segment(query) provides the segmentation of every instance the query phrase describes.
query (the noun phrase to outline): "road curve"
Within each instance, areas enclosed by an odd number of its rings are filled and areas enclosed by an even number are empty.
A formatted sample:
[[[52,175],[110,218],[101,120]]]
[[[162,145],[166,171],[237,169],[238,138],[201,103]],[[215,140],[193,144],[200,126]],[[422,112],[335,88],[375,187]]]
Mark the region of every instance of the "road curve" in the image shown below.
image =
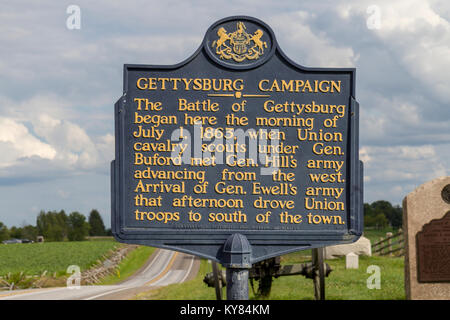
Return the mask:
[[[144,266],[134,275],[119,284],[102,286],[98,285],[82,286],[75,288],[64,287],[22,290],[6,291],[0,291],[0,300],[115,300],[130,299],[140,292],[149,290],[153,287],[158,287],[176,283],[180,283],[192,278],[197,274],[199,267],[199,261],[194,256],[178,252],[160,249],[158,249],[152,255]]]

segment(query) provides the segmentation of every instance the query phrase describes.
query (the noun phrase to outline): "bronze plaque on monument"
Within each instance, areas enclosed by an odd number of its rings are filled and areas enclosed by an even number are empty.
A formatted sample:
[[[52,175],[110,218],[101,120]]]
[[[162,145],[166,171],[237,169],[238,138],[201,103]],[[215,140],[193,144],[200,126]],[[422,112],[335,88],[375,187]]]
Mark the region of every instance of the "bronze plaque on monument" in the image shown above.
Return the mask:
[[[416,237],[417,243],[417,255],[418,259],[417,263],[418,277],[418,282],[450,282],[450,212],[449,210],[442,219],[436,219],[423,226],[422,231],[418,232]]]

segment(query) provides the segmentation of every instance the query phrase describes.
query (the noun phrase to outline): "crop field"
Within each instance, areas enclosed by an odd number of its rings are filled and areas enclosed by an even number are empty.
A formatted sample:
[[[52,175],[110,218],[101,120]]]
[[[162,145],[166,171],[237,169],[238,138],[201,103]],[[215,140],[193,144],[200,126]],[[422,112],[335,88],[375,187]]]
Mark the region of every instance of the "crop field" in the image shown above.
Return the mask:
[[[88,268],[104,255],[110,253],[108,252],[121,244],[113,240],[102,240],[100,241],[62,242],[35,243],[31,244],[12,244],[6,245],[0,244],[0,276],[10,273],[23,272],[28,275],[39,275],[46,271],[50,273],[65,274],[69,265],[78,265],[82,271]]]

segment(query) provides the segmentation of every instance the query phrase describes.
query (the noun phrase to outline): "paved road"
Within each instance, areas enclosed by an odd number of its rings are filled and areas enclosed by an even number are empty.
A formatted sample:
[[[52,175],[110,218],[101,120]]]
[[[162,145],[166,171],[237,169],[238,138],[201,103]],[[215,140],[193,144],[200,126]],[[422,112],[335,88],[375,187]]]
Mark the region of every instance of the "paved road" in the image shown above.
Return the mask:
[[[82,286],[77,289],[64,287],[60,288],[52,288],[20,290],[4,292],[0,291],[0,300],[106,300],[114,300],[129,299],[140,292],[150,290],[151,288],[163,286],[174,283],[180,283],[192,278],[197,274],[199,266],[199,261],[192,256],[182,253],[166,250],[158,249],[149,259],[145,266],[140,269],[136,274],[125,281],[116,285],[98,286]]]

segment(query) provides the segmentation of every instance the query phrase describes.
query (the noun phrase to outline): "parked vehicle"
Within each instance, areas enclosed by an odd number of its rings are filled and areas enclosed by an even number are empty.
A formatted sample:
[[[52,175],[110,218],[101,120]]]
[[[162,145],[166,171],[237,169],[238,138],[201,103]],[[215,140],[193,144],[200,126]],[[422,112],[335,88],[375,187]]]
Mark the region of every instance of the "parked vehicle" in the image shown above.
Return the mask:
[[[34,243],[34,241],[33,240],[25,239],[19,239],[13,238],[11,239],[5,240],[1,243],[5,244],[9,244],[26,243]]]
[[[2,243],[5,244],[11,244],[22,243],[22,240],[13,238],[13,239],[4,240]]]

